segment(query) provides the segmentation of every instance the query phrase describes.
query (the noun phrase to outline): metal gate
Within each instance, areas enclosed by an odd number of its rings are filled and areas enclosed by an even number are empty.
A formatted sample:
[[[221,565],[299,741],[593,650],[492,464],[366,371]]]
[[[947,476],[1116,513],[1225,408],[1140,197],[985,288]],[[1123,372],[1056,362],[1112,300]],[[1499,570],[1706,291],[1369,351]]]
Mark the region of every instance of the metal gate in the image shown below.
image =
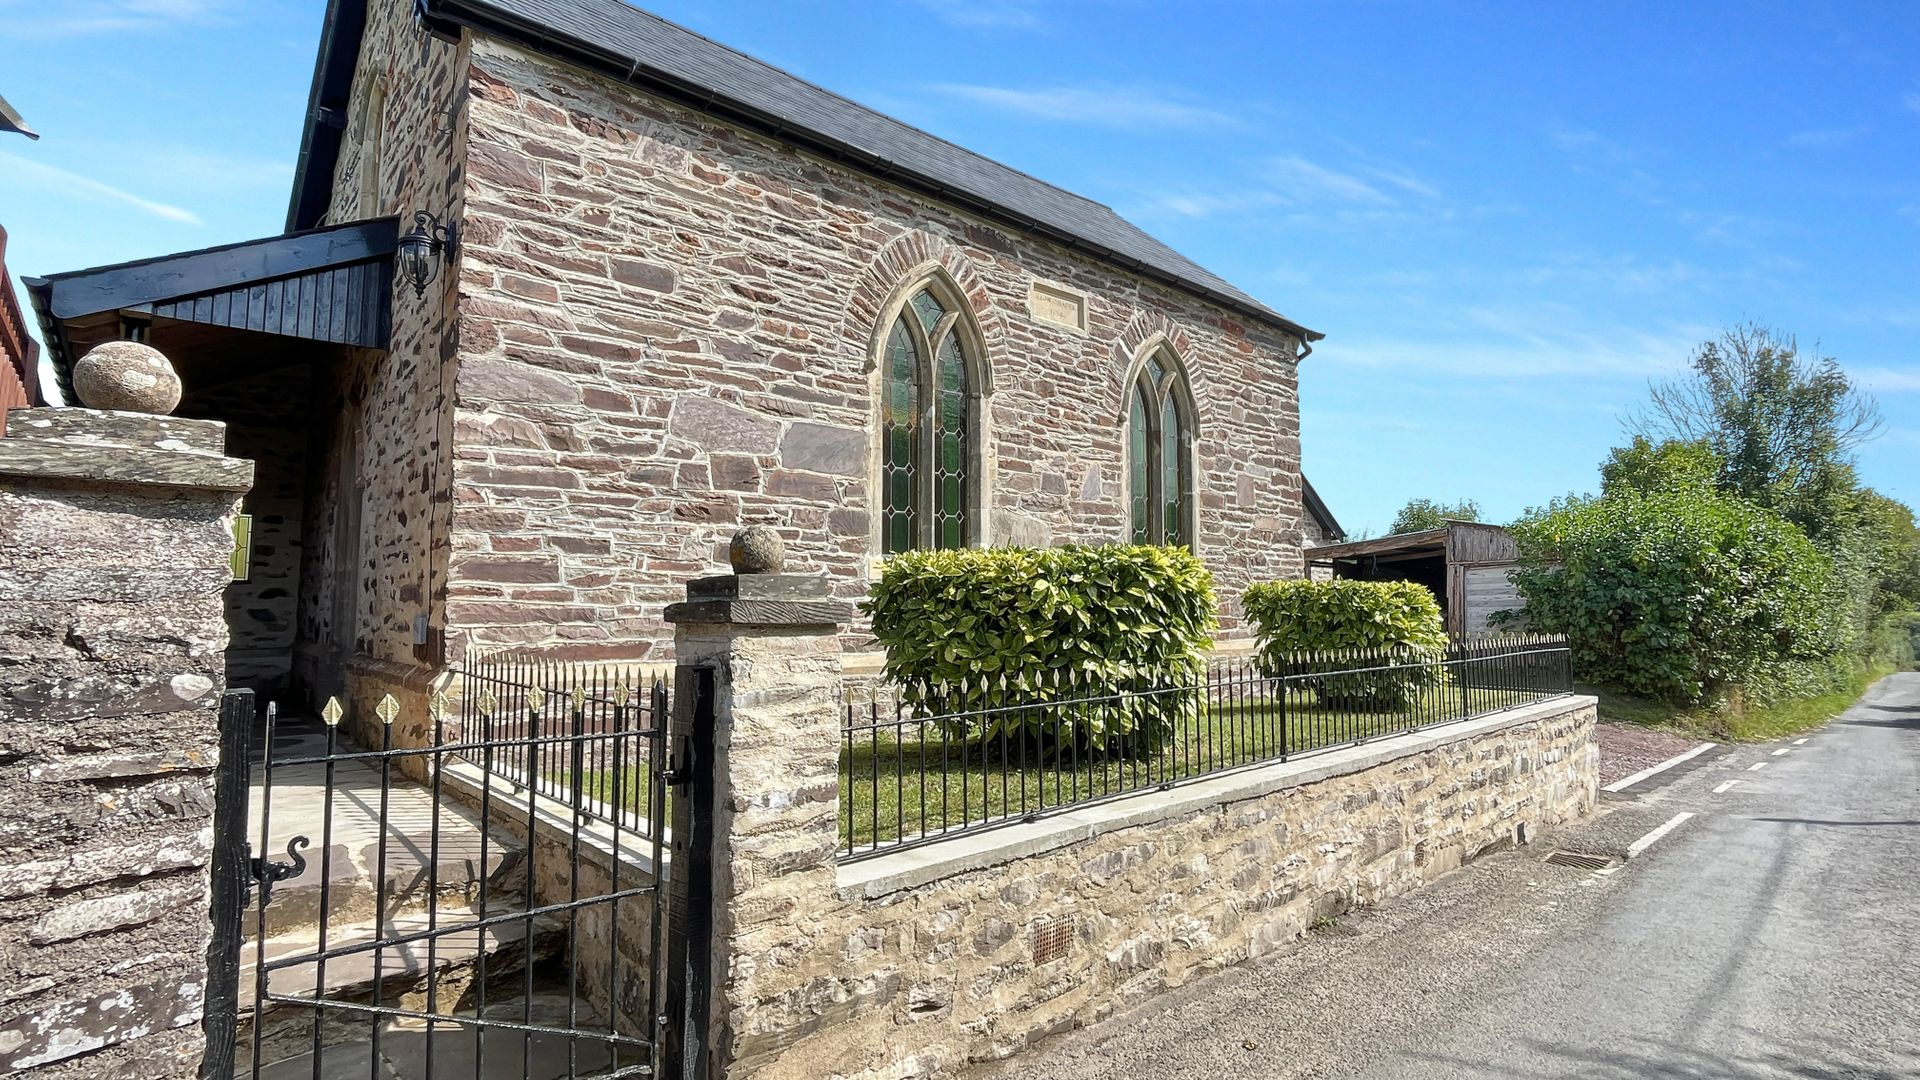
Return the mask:
[[[332,699],[315,716],[256,709],[246,691],[230,694],[225,702],[214,859],[216,940],[210,956],[207,1079],[365,1076],[382,1080],[652,1076],[677,1059],[687,995],[667,974],[669,952],[666,880],[669,688],[664,672],[559,665],[517,656],[474,660],[412,715],[390,694],[359,718]]]

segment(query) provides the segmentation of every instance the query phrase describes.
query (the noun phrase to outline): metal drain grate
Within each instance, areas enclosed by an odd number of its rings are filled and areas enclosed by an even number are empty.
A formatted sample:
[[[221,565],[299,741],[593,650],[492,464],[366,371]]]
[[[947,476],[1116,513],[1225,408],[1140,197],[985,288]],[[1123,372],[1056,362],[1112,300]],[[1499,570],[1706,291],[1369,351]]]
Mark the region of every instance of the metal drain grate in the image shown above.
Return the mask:
[[[1043,964],[1066,957],[1069,953],[1074,940],[1074,923],[1072,919],[1039,920],[1032,925],[1031,931],[1035,965]]]
[[[1591,854],[1562,850],[1557,850],[1546,856],[1545,861],[1552,864],[1588,870],[1601,870],[1615,865],[1619,861],[1612,856]]]

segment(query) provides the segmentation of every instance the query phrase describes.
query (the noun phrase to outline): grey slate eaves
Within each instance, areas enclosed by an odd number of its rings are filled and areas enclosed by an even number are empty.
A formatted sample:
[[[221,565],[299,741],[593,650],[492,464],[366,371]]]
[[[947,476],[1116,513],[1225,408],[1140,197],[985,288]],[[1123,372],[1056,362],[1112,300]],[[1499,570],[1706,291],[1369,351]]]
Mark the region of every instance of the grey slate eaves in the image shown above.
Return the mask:
[[[847,161],[858,167],[1171,284],[1313,342],[1324,336],[1302,327],[1158,241],[1105,206],[1036,179],[870,109],[619,0],[419,0],[428,26],[473,28],[520,43],[533,50],[590,67],[728,120],[773,133],[785,141]]]

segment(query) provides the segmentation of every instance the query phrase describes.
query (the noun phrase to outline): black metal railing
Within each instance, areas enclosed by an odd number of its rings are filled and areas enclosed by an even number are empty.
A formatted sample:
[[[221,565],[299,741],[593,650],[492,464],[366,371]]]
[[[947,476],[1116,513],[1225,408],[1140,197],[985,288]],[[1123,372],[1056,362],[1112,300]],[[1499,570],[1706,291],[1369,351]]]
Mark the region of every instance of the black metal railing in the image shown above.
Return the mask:
[[[671,668],[626,664],[579,664],[517,654],[497,654],[468,658],[456,686],[462,744],[488,747],[484,762],[477,752],[460,755],[497,776],[561,803],[574,812],[651,836],[649,778],[654,774],[648,761],[629,759],[637,743],[629,737],[633,732],[663,729],[668,717]]]
[[[1249,767],[1459,721],[1571,692],[1571,659],[1563,637],[1514,636],[1464,641],[1430,652],[1353,650],[1294,655],[1272,661],[1252,658],[1213,661],[1187,679],[1123,679],[1060,671],[1022,685],[995,678],[943,687],[902,688],[883,684],[847,703],[840,756],[840,858],[848,860],[1037,818],[1045,814]]]

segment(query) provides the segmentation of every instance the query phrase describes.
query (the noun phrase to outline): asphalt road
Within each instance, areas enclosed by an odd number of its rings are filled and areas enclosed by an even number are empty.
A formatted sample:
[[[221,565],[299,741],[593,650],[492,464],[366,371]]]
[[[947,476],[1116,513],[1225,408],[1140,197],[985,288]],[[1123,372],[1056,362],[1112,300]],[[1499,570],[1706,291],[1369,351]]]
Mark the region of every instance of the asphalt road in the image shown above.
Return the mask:
[[[1906,1080],[1920,1077],[1920,673],[1882,680],[1850,711],[1805,739],[1712,753],[1617,797],[1592,822],[1538,838],[1531,847],[1489,857],[1421,891],[1311,935],[1298,951],[1205,978],[1097,1026],[1040,1044],[987,1075],[1054,1080],[1103,1077],[1184,1078],[1350,1077],[1378,1080],[1477,1078]],[[1693,814],[1609,875],[1544,864],[1553,847],[1615,854],[1682,812]]]

